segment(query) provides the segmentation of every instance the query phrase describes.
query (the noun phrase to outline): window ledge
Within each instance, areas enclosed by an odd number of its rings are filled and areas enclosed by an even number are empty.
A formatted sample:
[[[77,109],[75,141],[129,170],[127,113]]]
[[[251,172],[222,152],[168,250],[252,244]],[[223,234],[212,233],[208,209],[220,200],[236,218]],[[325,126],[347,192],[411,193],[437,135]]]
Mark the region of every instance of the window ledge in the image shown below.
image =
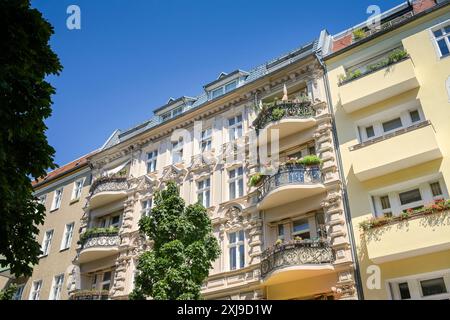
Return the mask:
[[[431,125],[431,121],[427,120],[414,125],[401,129],[380,137],[378,137],[350,147],[349,148],[350,151],[355,151],[369,146],[378,143],[409,132]]]
[[[60,253],[63,252],[67,251],[71,248],[69,247],[65,248],[59,250]]]
[[[80,201],[80,198],[76,198],[78,199],[74,199],[70,201],[69,205],[72,205]]]

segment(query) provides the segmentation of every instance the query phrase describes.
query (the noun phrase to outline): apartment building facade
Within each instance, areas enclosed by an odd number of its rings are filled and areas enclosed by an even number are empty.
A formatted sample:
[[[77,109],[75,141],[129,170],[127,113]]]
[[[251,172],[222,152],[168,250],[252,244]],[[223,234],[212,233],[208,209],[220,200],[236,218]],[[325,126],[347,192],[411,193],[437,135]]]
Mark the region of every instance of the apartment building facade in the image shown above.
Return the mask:
[[[380,28],[374,28],[365,23],[328,38],[328,50],[324,59],[327,67],[330,92],[352,221],[365,299],[450,299],[450,208],[448,188],[450,184],[450,145],[448,141],[450,134],[450,9],[448,1],[428,1],[422,0],[403,4],[388,11],[382,15]]]
[[[335,153],[331,117],[325,93],[324,72],[316,54],[322,40],[315,41],[250,71],[237,70],[229,74],[221,73],[218,78],[203,87],[204,92],[196,97],[171,98],[164,106],[155,110],[155,117],[125,132],[115,131],[100,151],[87,159],[92,167],[93,180],[81,225],[81,240],[75,263],[79,268],[78,279],[72,277],[71,299],[87,299],[91,296],[113,299],[126,299],[133,288],[133,280],[139,255],[145,250],[151,250],[151,243],[139,233],[138,222],[143,215],[151,214],[153,194],[169,181],[177,181],[181,195],[188,205],[199,201],[207,208],[221,252],[201,290],[205,299],[353,299],[357,297],[352,254],[342,198],[342,187]],[[265,175],[257,151],[276,135],[274,128],[279,134],[279,167],[270,175]],[[307,157],[317,159],[315,163],[300,162]]]
[[[49,173],[46,177],[33,182],[36,197],[46,208],[46,217],[43,225],[39,225],[39,234],[37,240],[41,245],[42,254],[39,259],[39,263],[35,265],[31,277],[14,278],[6,269],[2,271],[3,279],[9,279],[2,284],[2,289],[14,283],[17,287],[17,291],[13,299],[18,300],[65,300],[69,299],[67,286],[76,271],[73,261],[76,255],[80,224],[84,210],[85,200],[88,194],[91,177],[87,157],[82,157]]]

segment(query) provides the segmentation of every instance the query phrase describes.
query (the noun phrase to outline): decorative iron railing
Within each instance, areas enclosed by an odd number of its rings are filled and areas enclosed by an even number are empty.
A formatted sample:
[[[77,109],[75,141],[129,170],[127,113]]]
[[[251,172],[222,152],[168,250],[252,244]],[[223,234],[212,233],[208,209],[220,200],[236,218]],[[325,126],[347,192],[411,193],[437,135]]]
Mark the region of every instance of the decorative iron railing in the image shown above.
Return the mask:
[[[304,119],[311,118],[316,116],[316,112],[312,105],[311,101],[307,100],[302,102],[288,101],[280,101],[273,103],[269,105],[265,105],[259,113],[256,119],[253,123],[253,125],[257,130],[261,130],[267,126],[270,123],[279,121],[283,119]]]
[[[319,240],[315,241],[309,240],[303,240],[301,241],[294,241],[290,243],[277,245],[269,249],[262,253],[261,270],[261,277],[264,278],[270,273],[276,270],[292,266],[309,265],[313,265],[333,263],[335,259],[332,249],[327,241]]]
[[[319,166],[307,167],[300,165],[284,165],[279,169],[278,173],[272,176],[267,176],[262,183],[258,190],[259,192],[258,199],[259,201],[263,200],[266,195],[272,191],[280,187],[290,185],[308,185],[317,184],[322,182],[322,174]]]
[[[125,191],[128,189],[128,185],[127,178],[125,177],[102,177],[96,180],[95,180],[90,189],[90,195],[93,196],[97,194],[102,192],[121,191]]]
[[[69,300],[108,300],[109,298],[109,291],[105,290],[100,291],[90,290],[82,290],[75,292],[70,295]]]
[[[120,243],[120,237],[117,232],[113,233],[104,233],[94,234],[90,235],[81,241],[81,250],[82,250],[95,247],[114,247],[119,245]]]

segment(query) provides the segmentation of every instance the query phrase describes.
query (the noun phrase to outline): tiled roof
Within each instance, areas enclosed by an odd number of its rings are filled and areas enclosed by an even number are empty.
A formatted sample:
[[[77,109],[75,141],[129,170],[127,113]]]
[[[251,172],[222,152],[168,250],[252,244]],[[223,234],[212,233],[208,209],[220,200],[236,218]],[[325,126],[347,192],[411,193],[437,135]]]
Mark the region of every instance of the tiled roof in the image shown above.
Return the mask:
[[[279,57],[256,67],[250,70],[246,79],[243,85],[246,85],[263,77],[268,74],[273,72],[283,67],[310,55],[318,50],[318,39],[294,50],[282,55]],[[147,130],[160,124],[161,120],[159,116],[154,116],[148,120],[121,133],[117,133],[108,140],[103,147],[102,150],[107,149],[115,145],[131,138]],[[194,98],[195,102],[189,107],[185,108],[184,112],[201,107],[208,102],[208,96],[206,92],[204,92]]]
[[[73,161],[50,172],[44,177],[36,180],[32,181],[32,187],[36,187],[54,180],[55,179],[62,176],[67,173],[79,168],[86,166],[88,164],[87,159],[88,157],[97,152],[98,151],[93,152]]]

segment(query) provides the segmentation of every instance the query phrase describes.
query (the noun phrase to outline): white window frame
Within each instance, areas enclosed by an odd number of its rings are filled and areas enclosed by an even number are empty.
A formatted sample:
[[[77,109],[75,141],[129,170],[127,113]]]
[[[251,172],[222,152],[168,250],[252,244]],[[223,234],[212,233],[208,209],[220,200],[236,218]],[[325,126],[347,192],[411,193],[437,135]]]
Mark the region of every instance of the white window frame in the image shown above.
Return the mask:
[[[313,231],[314,224],[311,223],[311,218],[306,217],[304,218],[295,219],[292,223],[292,232],[291,230],[292,239],[295,239],[295,237],[299,236],[305,233],[309,233],[310,237],[310,239],[313,238],[313,234],[312,229]],[[308,229],[300,231],[295,232],[294,230],[294,226],[296,222],[300,222],[301,221],[306,221],[306,222],[308,225]],[[304,240],[303,236],[302,239]]]
[[[108,291],[111,290],[112,285],[113,281],[113,276],[114,274],[112,270],[108,270],[110,271],[106,271],[101,274],[102,279],[103,280],[99,282],[100,286],[100,290],[105,290],[107,289],[103,289],[103,286],[108,283],[109,287]],[[110,273],[111,275],[109,280],[104,280],[104,277],[106,273]]]
[[[358,132],[359,142],[361,143],[373,140],[387,135],[392,133],[412,126],[425,121],[425,117],[421,106],[416,103],[413,105],[410,104],[396,108],[389,109],[389,113],[384,112],[378,115],[374,115],[368,119],[362,120],[357,123],[356,131]],[[385,132],[383,126],[384,123],[397,119],[400,118],[402,125],[401,127]],[[411,112],[416,111],[419,113],[420,120],[413,122],[411,118]],[[368,138],[367,132],[367,128],[373,127],[374,132],[374,136]]]
[[[245,171],[244,173],[244,169],[241,165],[240,167],[236,167],[228,170],[227,175],[228,173],[228,196],[229,200],[232,200],[240,198],[244,196],[245,194],[244,179]],[[232,198],[231,189],[231,185],[234,184],[235,195]],[[240,169],[242,170],[242,174],[238,174]],[[232,177],[231,173],[233,172],[235,173]],[[242,181],[242,183],[239,182]]]
[[[210,127],[202,131],[201,134],[199,145],[201,152],[201,153],[209,151],[211,151],[212,147],[212,128]]]
[[[388,298],[391,300],[401,300],[400,292],[398,286],[399,284],[403,283],[407,283],[408,285],[411,298],[403,300],[435,300],[450,299],[450,269],[445,269],[447,270],[442,270],[408,276],[394,279],[387,279],[385,282],[388,294]],[[421,281],[432,280],[431,279],[444,278],[444,282],[448,293],[428,296],[423,296]]]
[[[45,194],[38,197],[38,203],[44,205],[45,207],[47,196],[46,194]]]
[[[238,114],[233,117],[231,117],[227,119],[228,131],[228,136],[229,142],[232,142],[244,136],[244,123],[243,116],[242,114]],[[234,122],[234,123],[230,125],[231,120],[235,121]]]
[[[97,227],[104,228],[114,227],[120,228],[122,220],[122,214],[118,213],[112,213],[112,214],[105,217],[98,218],[97,223],[96,221]],[[113,220],[115,217],[119,217],[119,222],[116,224],[118,225],[113,225]]]
[[[43,281],[41,280],[36,280],[32,282],[31,290],[30,291],[29,300],[40,300],[40,295],[42,287]]]
[[[396,188],[387,192],[379,192],[373,195],[374,215],[376,217],[383,216],[387,212],[391,212],[393,217],[399,216],[406,210],[413,208],[432,204],[434,200],[441,199],[446,199],[449,197],[446,185],[442,178],[427,179],[418,183],[410,182],[412,183],[406,182],[411,186]],[[400,199],[400,194],[406,192],[411,191],[419,188],[422,200],[407,204],[402,205]],[[431,183],[439,182],[442,193],[442,195],[434,197],[431,188]],[[382,210],[381,202],[380,198],[388,195],[391,207],[390,209]]]
[[[215,99],[230,92],[234,90],[238,87],[238,79],[231,81],[217,88],[213,89],[210,91],[210,95],[211,99]],[[235,85],[230,89],[229,90],[230,85]]]
[[[55,190],[52,204],[51,211],[59,209],[61,207],[63,192],[63,188],[59,188]]]
[[[70,248],[72,242],[74,229],[75,223],[73,222],[65,225],[64,231],[60,247],[60,251],[65,250]]]
[[[64,282],[64,274],[60,274],[53,277],[52,285],[49,297],[49,300],[59,300],[61,299],[61,295]]]
[[[430,30],[432,41],[439,59],[442,59],[450,56],[450,53],[446,55],[443,55],[439,46],[438,41],[442,39],[445,39],[447,46],[450,52],[450,43],[449,36],[450,38],[450,33],[445,33],[445,27],[449,27],[450,25],[450,19],[449,19],[431,28]],[[442,35],[438,37],[435,36],[434,32],[438,31],[440,30],[442,31]]]
[[[157,171],[157,166],[158,150],[156,149],[154,150],[146,153],[147,160],[146,158],[146,171],[147,173],[151,173]]]
[[[200,194],[202,199],[201,203],[205,208],[209,208],[211,205],[211,178],[209,177],[197,181],[197,198],[199,202],[200,196]]]
[[[54,234],[54,229],[51,229],[46,231],[42,242],[41,249],[41,253],[42,251],[41,257],[44,257],[49,255]]]
[[[146,217],[150,216],[152,208],[153,208],[153,200],[154,199],[151,198],[141,201],[141,217]]]
[[[77,180],[76,180],[73,185],[73,189],[71,199],[71,201],[79,200],[81,196],[81,195],[85,180],[86,179],[82,178]]]
[[[183,152],[184,142],[182,138],[181,137],[178,141],[172,142],[172,163],[173,165],[178,164],[183,162]],[[178,154],[177,155],[177,156],[174,155]]]
[[[174,108],[171,110],[164,113],[160,116],[163,122],[176,117],[184,112],[184,108],[183,106],[179,106],[175,108]]]
[[[247,260],[246,257],[246,248],[245,244],[246,238],[245,230],[241,229],[233,232],[229,232],[228,235],[228,256],[229,264],[228,262],[229,271],[233,271],[241,269],[246,267]],[[232,257],[230,253],[231,249],[231,248],[235,248],[235,261],[236,265],[233,269],[232,262]],[[231,242],[231,235],[235,234],[235,242]],[[241,241],[239,237],[241,232],[243,234],[243,238]],[[243,249],[243,256],[241,253],[241,249],[240,251],[241,246]],[[243,266],[241,266],[241,261],[243,258]]]
[[[17,288],[15,293],[14,294],[12,298],[12,300],[22,300],[22,298],[25,286],[24,284],[20,284],[22,285],[17,285]]]

